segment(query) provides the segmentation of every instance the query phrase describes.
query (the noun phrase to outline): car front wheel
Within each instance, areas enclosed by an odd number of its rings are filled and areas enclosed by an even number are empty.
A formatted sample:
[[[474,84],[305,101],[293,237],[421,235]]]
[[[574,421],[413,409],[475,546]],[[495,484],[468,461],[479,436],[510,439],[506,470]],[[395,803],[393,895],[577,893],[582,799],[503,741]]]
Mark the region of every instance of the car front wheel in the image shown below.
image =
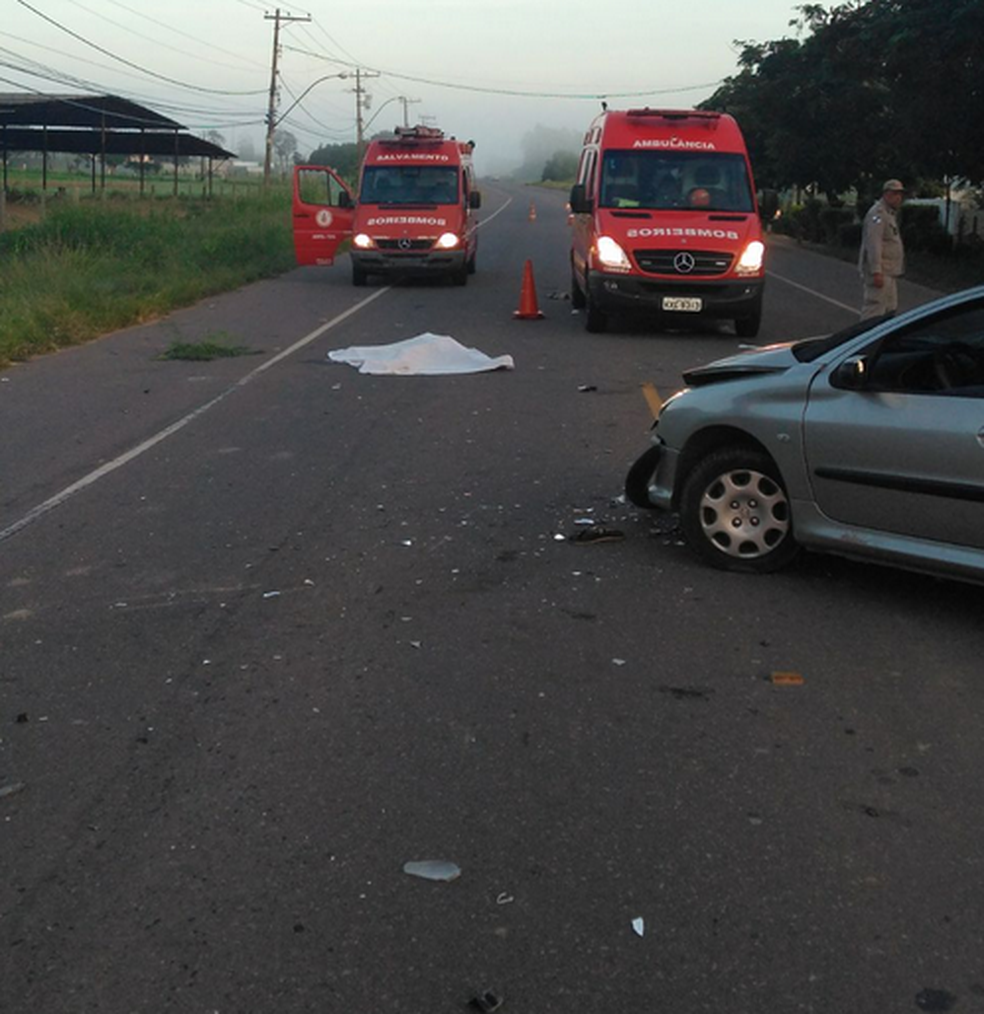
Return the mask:
[[[689,545],[707,562],[722,569],[750,572],[771,572],[789,563],[798,551],[793,535],[789,501],[777,468],[769,455],[751,448],[733,447],[714,452],[696,465],[686,479],[680,501],[680,524]]]

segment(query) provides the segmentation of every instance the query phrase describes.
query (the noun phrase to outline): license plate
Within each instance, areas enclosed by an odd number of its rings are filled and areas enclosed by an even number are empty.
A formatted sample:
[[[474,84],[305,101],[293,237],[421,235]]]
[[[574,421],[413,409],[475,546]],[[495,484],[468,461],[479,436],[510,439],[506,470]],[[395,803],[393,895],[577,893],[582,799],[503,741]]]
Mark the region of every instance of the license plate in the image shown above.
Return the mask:
[[[691,297],[662,297],[662,309],[665,311],[688,312],[700,312],[702,309],[702,299]]]

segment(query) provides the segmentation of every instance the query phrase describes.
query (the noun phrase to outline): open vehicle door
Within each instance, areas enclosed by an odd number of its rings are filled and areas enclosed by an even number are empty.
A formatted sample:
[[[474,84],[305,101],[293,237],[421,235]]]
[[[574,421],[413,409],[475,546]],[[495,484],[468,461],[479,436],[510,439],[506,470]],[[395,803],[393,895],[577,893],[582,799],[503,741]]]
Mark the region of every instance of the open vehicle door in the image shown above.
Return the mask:
[[[330,167],[303,165],[294,168],[292,209],[293,219],[293,232],[296,260],[299,265],[332,265],[340,243],[351,235],[354,211],[354,200],[348,187]]]

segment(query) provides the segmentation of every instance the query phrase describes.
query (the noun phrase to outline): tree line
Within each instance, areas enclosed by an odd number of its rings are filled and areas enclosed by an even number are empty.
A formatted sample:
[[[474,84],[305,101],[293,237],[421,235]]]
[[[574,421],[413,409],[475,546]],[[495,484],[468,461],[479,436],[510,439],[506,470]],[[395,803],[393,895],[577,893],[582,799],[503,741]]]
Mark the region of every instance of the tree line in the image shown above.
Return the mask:
[[[744,132],[760,188],[808,187],[837,204],[839,195],[854,188],[863,200],[874,196],[884,178],[900,177],[911,183],[962,179],[978,186],[984,178],[984,0],[851,0],[831,6],[811,3],[795,7],[797,37],[764,42],[740,42],[739,72],[728,78],[701,107],[733,114]]]

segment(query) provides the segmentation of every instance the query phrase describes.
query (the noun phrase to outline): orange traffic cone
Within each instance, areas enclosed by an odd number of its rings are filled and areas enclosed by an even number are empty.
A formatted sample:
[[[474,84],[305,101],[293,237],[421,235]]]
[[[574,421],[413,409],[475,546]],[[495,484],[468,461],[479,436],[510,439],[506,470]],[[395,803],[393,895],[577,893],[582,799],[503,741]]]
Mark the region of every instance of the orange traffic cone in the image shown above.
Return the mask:
[[[544,315],[538,308],[534,282],[532,260],[527,260],[525,264],[519,309],[514,312],[513,316],[517,319],[535,320],[542,319]]]
[[[531,199],[529,210],[528,220],[531,222],[535,221],[537,216],[536,212],[535,203]]]

